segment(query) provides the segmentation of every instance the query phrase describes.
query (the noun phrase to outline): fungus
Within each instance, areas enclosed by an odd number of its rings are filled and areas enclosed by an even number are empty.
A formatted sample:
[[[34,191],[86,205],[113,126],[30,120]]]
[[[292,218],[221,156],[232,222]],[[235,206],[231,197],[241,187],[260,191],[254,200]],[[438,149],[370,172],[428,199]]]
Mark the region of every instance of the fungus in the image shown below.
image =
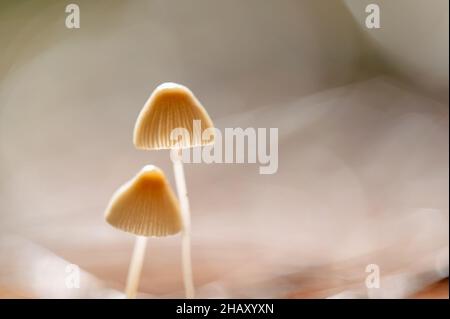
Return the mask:
[[[202,132],[208,129],[214,129],[213,124],[207,112],[195,96],[187,87],[174,83],[163,83],[155,89],[145,104],[138,117],[135,126],[133,140],[135,147],[139,149],[150,150],[168,149],[172,150],[171,156],[179,200],[183,217],[182,248],[183,278],[187,298],[194,298],[194,293],[190,247],[190,211],[181,153],[182,149],[214,143],[214,134],[210,134],[210,140],[202,140]],[[181,129],[185,134],[181,140],[174,139],[173,132]]]
[[[137,293],[142,266],[148,237],[162,237],[176,234],[182,230],[182,223],[179,204],[177,199],[163,173],[160,169],[152,165],[147,165],[131,180],[118,189],[113,196],[106,210],[105,215],[106,221],[114,227],[137,236],[129,269],[126,287],[126,296],[129,298],[135,298]]]

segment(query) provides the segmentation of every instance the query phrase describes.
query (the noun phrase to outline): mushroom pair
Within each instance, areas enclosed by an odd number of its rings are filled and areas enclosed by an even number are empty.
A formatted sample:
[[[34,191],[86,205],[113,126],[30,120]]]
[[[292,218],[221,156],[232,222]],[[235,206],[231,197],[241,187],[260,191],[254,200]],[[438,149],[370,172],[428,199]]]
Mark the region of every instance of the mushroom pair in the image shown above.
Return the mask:
[[[214,142],[214,136],[208,141],[201,140],[193,121],[200,121],[201,134],[205,129],[213,128],[213,123],[204,108],[188,88],[174,83],[164,83],[155,89],[139,114],[135,127],[133,141],[136,148],[148,150],[168,149],[172,150],[171,158],[173,165],[178,196],[177,200],[163,172],[158,168],[152,165],[147,165],[131,180],[116,191],[109,204],[105,214],[107,222],[119,229],[133,234],[137,236],[129,270],[126,287],[126,296],[131,299],[136,297],[148,237],[161,237],[176,234],[182,231],[182,260],[183,278],[186,298],[194,298],[194,287],[192,273],[190,245],[190,213],[182,159],[180,155],[183,148],[206,145]],[[185,133],[181,141],[174,137],[174,132],[180,132]]]

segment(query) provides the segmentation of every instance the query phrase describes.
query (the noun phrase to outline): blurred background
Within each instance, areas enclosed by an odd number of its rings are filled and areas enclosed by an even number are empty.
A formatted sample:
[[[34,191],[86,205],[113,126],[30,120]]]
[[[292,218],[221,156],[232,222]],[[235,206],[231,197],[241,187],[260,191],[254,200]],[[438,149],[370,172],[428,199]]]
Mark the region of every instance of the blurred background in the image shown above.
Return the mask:
[[[360,0],[180,1],[166,0],[100,1],[13,0],[0,2],[0,298],[121,298],[135,237],[112,228],[104,220],[103,213],[113,192],[148,163],[162,167],[174,187],[169,153],[165,151],[137,151],[132,144],[133,129],[138,113],[155,86],[168,80],[188,86],[204,105],[217,127],[279,127],[279,169],[275,175],[260,175],[256,164],[189,164],[185,165],[192,215],[194,278],[199,298],[379,298],[448,297],[449,231],[449,42],[449,4],[447,0]],[[140,289],[140,298],[183,297],[179,236],[149,240]],[[367,29],[365,7],[372,2],[380,6],[380,29]],[[80,29],[67,29],[65,7],[72,2],[80,7]],[[79,289],[69,289],[65,284],[68,263],[78,265],[82,272]],[[379,265],[381,288],[369,290],[365,284],[368,264]]]

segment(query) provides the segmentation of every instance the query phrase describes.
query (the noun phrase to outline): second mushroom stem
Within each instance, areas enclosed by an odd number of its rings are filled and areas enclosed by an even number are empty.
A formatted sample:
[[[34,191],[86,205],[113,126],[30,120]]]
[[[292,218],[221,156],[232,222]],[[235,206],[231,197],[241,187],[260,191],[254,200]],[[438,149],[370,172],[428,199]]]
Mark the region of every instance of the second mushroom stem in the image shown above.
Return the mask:
[[[137,293],[139,285],[140,277],[146,249],[147,243],[147,237],[137,236],[135,242],[134,248],[128,274],[126,288],[126,294],[127,298],[132,299],[136,298]]]
[[[190,234],[191,236],[191,221],[189,203],[183,165],[183,163],[180,156],[176,159],[172,159],[176,184],[179,199],[182,213],[184,226],[182,233],[182,264],[183,278],[186,298],[190,299],[194,298],[195,294],[192,271]],[[176,150],[179,156],[182,150]]]

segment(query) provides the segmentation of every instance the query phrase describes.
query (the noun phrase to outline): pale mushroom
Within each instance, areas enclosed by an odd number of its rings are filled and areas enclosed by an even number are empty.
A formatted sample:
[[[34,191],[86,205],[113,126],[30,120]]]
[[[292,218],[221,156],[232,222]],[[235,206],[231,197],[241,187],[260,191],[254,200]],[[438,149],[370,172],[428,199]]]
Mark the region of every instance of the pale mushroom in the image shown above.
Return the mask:
[[[162,171],[158,168],[152,165],[147,165],[131,180],[118,189],[113,196],[106,210],[105,215],[106,221],[113,226],[123,231],[131,233],[137,236],[129,270],[126,287],[126,296],[129,298],[135,298],[137,293],[142,266],[148,237],[160,237],[177,234],[182,228],[182,223],[179,204],[175,195]]]
[[[153,92],[145,104],[138,117],[135,125],[133,141],[136,148],[148,150],[170,149],[180,155],[182,148],[207,145],[214,142],[214,126],[207,112],[195,96],[187,87],[174,83],[165,83],[158,86]],[[194,289],[191,260],[190,245],[190,212],[183,166],[180,156],[171,156],[173,165],[178,194],[182,210],[183,220],[182,252],[183,274],[186,296],[188,298],[194,298]],[[173,139],[173,132],[181,128],[186,134],[181,140]],[[202,139],[202,132],[211,128],[208,141]]]

